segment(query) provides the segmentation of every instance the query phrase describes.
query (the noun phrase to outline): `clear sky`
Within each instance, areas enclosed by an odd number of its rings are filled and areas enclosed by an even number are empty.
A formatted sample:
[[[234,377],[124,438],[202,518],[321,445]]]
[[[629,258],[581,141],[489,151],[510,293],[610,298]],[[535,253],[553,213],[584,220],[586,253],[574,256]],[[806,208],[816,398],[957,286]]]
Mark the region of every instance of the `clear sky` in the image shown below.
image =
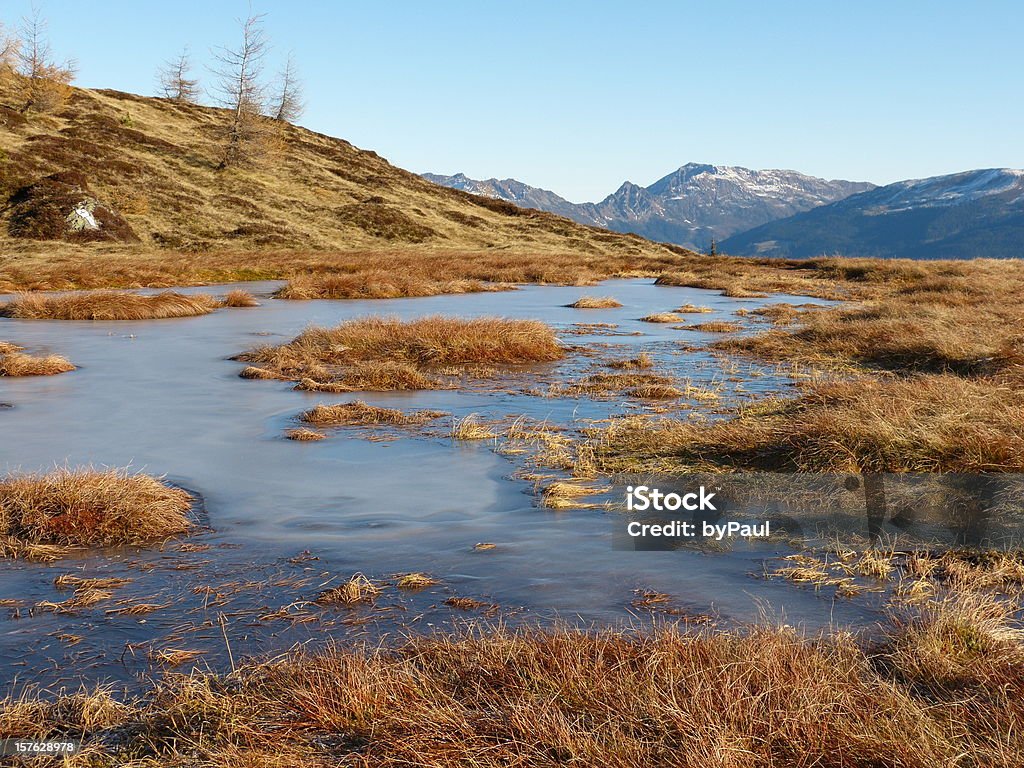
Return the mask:
[[[371,149],[408,170],[517,178],[577,201],[601,199],[627,179],[645,186],[688,161],[798,170],[816,175],[881,183],[983,167],[1024,167],[1024,3],[1017,1],[861,1],[571,2],[454,2],[332,2],[252,0],[255,11],[264,13],[276,60],[294,48],[305,82],[308,110],[300,123]],[[41,0],[56,53],[78,59],[80,85],[153,94],[157,65],[189,44],[206,85],[209,48],[237,40],[236,19],[249,10],[245,0],[105,1]],[[28,11],[30,0],[1,0],[0,19],[10,24]]]

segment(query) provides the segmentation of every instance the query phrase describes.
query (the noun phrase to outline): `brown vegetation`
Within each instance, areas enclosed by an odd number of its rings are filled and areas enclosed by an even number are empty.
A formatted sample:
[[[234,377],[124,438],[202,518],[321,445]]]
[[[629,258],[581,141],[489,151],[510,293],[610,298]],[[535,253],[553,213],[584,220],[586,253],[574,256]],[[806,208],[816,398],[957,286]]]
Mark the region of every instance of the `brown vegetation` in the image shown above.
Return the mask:
[[[968,263],[818,259],[807,262],[721,263],[721,276],[691,274],[663,278],[662,283],[725,287],[731,275],[744,291],[783,290],[857,298],[858,303],[798,312],[792,307],[766,307],[753,313],[790,326],[714,344],[718,350],[836,371],[853,380],[811,383],[794,399],[741,410],[734,419],[701,425],[679,420],[625,421],[590,435],[601,464],[607,469],[646,466],[668,471],[692,468],[846,471],[927,471],[960,472],[1019,471],[1024,467],[1021,384],[1024,379],[1022,344],[1024,271],[1018,262],[973,261]],[[782,284],[779,270],[790,270],[789,287]]]
[[[238,308],[249,308],[259,306],[259,304],[253,296],[247,291],[240,289],[236,289],[226,293],[220,304],[225,307]]]
[[[0,342],[0,377],[6,376],[13,377],[49,375],[54,375],[75,370],[75,366],[63,357],[55,355],[41,356],[28,355],[21,352],[22,347],[8,342]]]
[[[582,396],[607,397],[624,395],[641,399],[675,399],[683,396],[684,392],[673,385],[671,377],[653,373],[629,372],[631,373],[598,373],[589,375],[576,382],[552,387],[549,395],[560,397],[577,397]],[[634,368],[625,368],[625,370],[638,370],[641,366]]]
[[[602,297],[584,296],[576,301],[568,305],[569,308],[586,309],[594,309],[617,308],[623,306],[619,301],[609,296]]]
[[[24,696],[0,703],[0,737],[83,738],[87,748],[70,766],[127,764],[218,767],[352,763],[397,766],[614,765],[702,768],[822,766],[828,768],[928,768],[963,764],[1016,768],[1024,755],[1024,740],[1017,725],[1024,714],[1024,653],[1007,604],[973,593],[939,599],[894,615],[881,641],[863,645],[846,633],[808,638],[786,628],[756,628],[743,632],[661,626],[650,631],[493,630],[449,636],[414,637],[393,648],[337,648],[245,665],[224,679],[208,673],[169,677],[142,700],[122,704],[103,690],[66,695],[54,700]],[[373,600],[379,589],[357,574],[339,602],[349,606]],[[117,756],[105,752],[103,733],[132,733]],[[487,606],[469,598],[449,598],[453,607]]]
[[[635,357],[621,360],[616,360],[608,363],[608,367],[618,370],[645,370],[654,367],[654,362],[650,355],[646,352],[642,352]]]
[[[438,280],[419,275],[378,271],[369,271],[352,274],[322,273],[296,276],[290,279],[287,285],[275,294],[278,298],[306,300],[313,299],[382,299],[406,297],[420,297],[445,294],[456,294],[504,290],[503,286],[468,279]]]
[[[668,324],[669,323],[679,323],[685,321],[685,318],[674,312],[663,312],[650,314],[639,319],[643,322]]]
[[[314,442],[326,439],[326,435],[320,432],[303,428],[294,428],[286,431],[285,435],[287,439],[300,442]]]
[[[8,557],[41,557],[45,559],[60,554],[60,549],[66,547],[125,544],[136,545],[186,532],[190,526],[188,516],[192,499],[185,491],[168,486],[159,480],[145,475],[131,475],[121,470],[59,469],[47,474],[14,475],[0,482],[0,555]]]
[[[739,331],[743,328],[742,324],[736,322],[726,321],[710,321],[707,322],[681,326],[684,330],[695,331],[709,333],[727,333]]]
[[[470,414],[465,417],[458,420],[453,424],[451,434],[453,439],[460,440],[484,440],[497,438],[498,434],[491,425],[489,425],[481,420],[478,414]]]
[[[908,380],[865,378],[814,385],[797,399],[774,401],[750,408],[731,420],[701,424],[679,419],[624,419],[591,434],[601,468],[610,471],[642,467],[667,471],[716,468],[781,471],[864,472],[959,472],[1024,471],[1024,393],[1019,388],[972,381],[947,374],[916,377]]]
[[[423,424],[444,416],[443,412],[425,410],[410,412],[373,406],[361,401],[330,405],[320,405],[302,414],[301,418],[304,422],[318,426],[358,426],[377,425],[406,426]]]
[[[122,292],[98,291],[94,292],[60,295],[22,294],[9,302],[0,306],[0,316],[21,319],[81,320],[105,321],[114,320],[136,320],[187,317],[208,314],[218,307],[218,303],[213,297],[201,294],[187,295],[169,291],[149,296]]]
[[[442,386],[431,374],[441,368],[475,365],[511,365],[559,360],[565,353],[551,329],[538,321],[486,318],[464,319],[441,316],[431,316],[408,321],[384,317],[367,317],[348,321],[332,329],[309,328],[291,342],[277,347],[263,347],[238,356],[239,360],[256,364],[273,376],[297,380],[303,389],[329,391],[405,389],[427,389]],[[246,378],[257,378],[256,373],[248,373]]]

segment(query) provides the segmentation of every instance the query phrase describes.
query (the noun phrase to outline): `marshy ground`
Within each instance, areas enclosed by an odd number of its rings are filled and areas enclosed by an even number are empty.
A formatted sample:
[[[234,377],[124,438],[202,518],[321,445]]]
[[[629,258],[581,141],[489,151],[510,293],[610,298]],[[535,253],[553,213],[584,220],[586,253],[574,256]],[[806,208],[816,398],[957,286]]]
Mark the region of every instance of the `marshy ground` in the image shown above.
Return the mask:
[[[210,675],[168,682],[138,701],[96,693],[83,720],[80,698],[56,708],[34,701],[8,702],[0,726],[24,736],[29,721],[106,740],[125,728],[138,736],[140,766],[198,759],[210,765],[269,764],[268,732],[285,717],[295,726],[275,742],[285,761],[325,764],[342,756],[387,765],[418,755],[433,765],[584,762],[666,765],[787,765],[808,755],[825,765],[953,765],[962,753],[985,765],[1016,765],[1020,646],[1014,625],[1021,568],[1013,556],[992,567],[902,553],[887,558],[804,553],[781,541],[722,552],[619,553],[610,551],[602,474],[623,470],[1018,470],[1020,451],[1015,346],[1006,307],[987,309],[924,276],[866,273],[876,299],[832,310],[793,296],[752,297],[770,282],[741,273],[731,296],[668,284],[698,277],[609,282],[600,287],[623,307],[574,310],[584,288],[545,287],[388,301],[303,302],[270,298],[280,285],[251,286],[260,308],[156,323],[61,323],[61,349],[82,368],[45,391],[12,381],[4,424],[22,436],[17,456],[4,456],[9,469],[71,460],[140,465],[203,497],[214,530],[149,551],[114,547],[54,566],[9,562],[0,599],[20,624],[1,649],[27,666],[57,655],[89,681],[110,676],[138,692],[136,676],[155,667],[231,669],[226,659],[308,642],[308,656],[264,665],[242,664],[229,682]],[[485,626],[498,615],[513,625],[570,616],[608,626],[653,614],[702,628],[581,634],[550,629],[521,635]],[[383,378],[347,379],[351,369],[384,360],[448,380],[445,387],[382,387]],[[53,341],[53,325],[11,319],[9,336],[35,348]],[[374,649],[395,628],[456,630],[453,640],[414,638],[405,646]],[[785,607],[785,628],[749,629],[765,605]],[[464,670],[494,667],[494,674],[466,701]],[[186,714],[198,710],[222,724],[199,737]],[[856,279],[817,295],[865,297]],[[367,641],[364,649],[317,649],[331,638]],[[640,317],[675,308],[682,320],[651,324]],[[919,316],[896,311],[905,295],[918,295]],[[247,364],[270,372],[262,381],[238,381]],[[841,629],[879,623],[882,629],[852,638]],[[366,440],[378,428],[397,430],[399,439]],[[322,439],[283,439],[313,426]],[[399,585],[410,573],[424,577],[416,590]],[[39,673],[37,682],[63,684],[61,675]],[[553,734],[536,748],[526,732]],[[439,729],[459,737],[437,743]]]

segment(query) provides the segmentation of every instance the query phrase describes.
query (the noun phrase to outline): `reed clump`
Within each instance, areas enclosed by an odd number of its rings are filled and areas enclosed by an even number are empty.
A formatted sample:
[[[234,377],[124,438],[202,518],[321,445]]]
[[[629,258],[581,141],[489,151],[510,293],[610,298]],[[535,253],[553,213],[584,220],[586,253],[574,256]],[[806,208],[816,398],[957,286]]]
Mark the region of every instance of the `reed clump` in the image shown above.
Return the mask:
[[[650,354],[646,352],[643,352],[632,358],[617,360],[608,363],[608,367],[617,370],[647,370],[654,367],[654,361]]]
[[[659,313],[653,313],[640,318],[641,322],[667,324],[684,322],[686,319],[679,314],[674,312],[661,312]]]
[[[0,554],[10,557],[37,556],[44,560],[61,553],[57,548],[127,544],[138,545],[187,532],[191,526],[189,516],[192,500],[186,491],[171,487],[154,477],[129,474],[126,470],[62,469],[43,474],[12,475],[0,482]]]
[[[618,308],[623,306],[621,302],[610,296],[599,297],[593,296],[583,296],[576,301],[566,306],[570,308],[583,309],[597,309]]]
[[[215,310],[220,304],[214,297],[202,294],[186,295],[171,291],[148,295],[110,291],[91,292],[51,295],[25,293],[0,306],[0,316],[18,319],[42,319],[76,321],[89,320],[93,321],[138,320],[189,317],[207,314]]]
[[[248,308],[260,306],[252,294],[242,289],[236,289],[228,292],[221,301],[221,305],[225,307],[236,308]]]
[[[59,374],[75,370],[75,366],[62,356],[52,355],[39,356],[22,353],[23,348],[10,342],[0,342],[0,377],[46,376]]]
[[[418,274],[411,275],[406,271],[370,270],[347,273],[315,273],[291,277],[286,285],[275,293],[276,298],[300,300],[323,299],[387,299],[405,297],[422,297],[446,294],[457,294],[506,290],[511,287],[472,279],[435,280]]]
[[[743,329],[743,325],[739,323],[731,321],[707,321],[709,322],[699,323],[683,326],[682,329],[686,330],[710,333],[732,333]]]
[[[473,413],[468,415],[461,419],[455,421],[452,426],[451,435],[453,439],[467,441],[493,439],[497,438],[498,434],[492,426],[481,420],[478,414]]]
[[[675,386],[671,377],[647,371],[639,365],[635,367],[623,367],[624,372],[591,374],[578,381],[562,385],[555,385],[549,391],[549,396],[560,397],[576,397],[585,396],[603,398],[622,395],[643,399],[673,399],[682,397],[684,392]]]
[[[784,471],[855,472],[1024,472],[1024,393],[1019,387],[974,381],[949,374],[924,374],[905,379],[866,377],[813,385],[797,398],[768,401],[744,411],[730,419],[706,423],[677,419],[620,419],[592,432],[591,440],[602,468],[610,472],[648,467],[666,471],[685,468]]]
[[[240,355],[237,359],[253,364],[267,376],[297,380],[304,389],[326,391],[413,389],[431,389],[445,386],[436,376],[440,371],[465,366],[506,366],[560,360],[565,354],[551,327],[538,321],[488,317],[467,319],[437,315],[406,321],[397,318],[372,316],[350,320],[332,329],[317,327],[309,328],[291,342],[277,347],[264,347]]]
[[[361,426],[380,425],[403,426],[421,425],[437,419],[446,414],[440,411],[426,410],[407,412],[370,405],[358,400],[353,402],[328,405],[321,404],[301,415],[301,421],[318,426]]]

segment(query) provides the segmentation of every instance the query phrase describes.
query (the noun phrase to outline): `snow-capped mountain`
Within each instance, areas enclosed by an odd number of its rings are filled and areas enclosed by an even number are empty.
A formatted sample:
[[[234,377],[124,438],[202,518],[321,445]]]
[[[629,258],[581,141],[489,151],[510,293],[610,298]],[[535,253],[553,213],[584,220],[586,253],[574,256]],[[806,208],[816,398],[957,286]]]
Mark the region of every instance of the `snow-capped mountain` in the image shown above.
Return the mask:
[[[513,179],[476,181],[460,173],[450,177],[424,173],[425,178],[439,184],[510,201],[519,205],[549,211],[578,221],[622,232],[634,232],[654,240],[676,243],[690,248],[705,249],[713,239],[721,240],[732,234],[873,188],[870,183],[822,179],[786,170],[753,170],[737,167],[689,163],[647,187],[642,187],[627,181],[615,192],[598,203],[575,204],[549,191],[529,186]]]
[[[935,177],[897,182],[742,232],[720,243],[723,252],[746,255],[788,256],[798,258],[828,255],[931,258],[1024,257],[1024,171],[1013,169],[983,169]]]

